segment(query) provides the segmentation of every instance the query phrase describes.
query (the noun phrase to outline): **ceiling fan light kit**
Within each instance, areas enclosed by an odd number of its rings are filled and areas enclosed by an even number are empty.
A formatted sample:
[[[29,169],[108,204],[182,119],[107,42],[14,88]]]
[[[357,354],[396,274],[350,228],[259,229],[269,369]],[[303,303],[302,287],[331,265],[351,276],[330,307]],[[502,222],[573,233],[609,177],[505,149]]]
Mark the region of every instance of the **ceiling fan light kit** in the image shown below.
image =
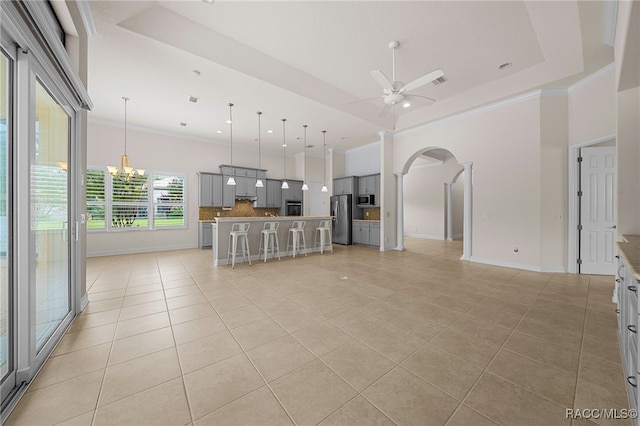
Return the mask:
[[[412,104],[408,101],[413,98],[417,98],[426,99],[430,105],[436,100],[425,96],[408,93],[411,91],[419,88],[427,84],[438,80],[444,78],[444,73],[441,69],[437,69],[417,78],[406,84],[400,81],[396,80],[395,63],[395,51],[401,44],[396,40],[392,40],[388,45],[392,52],[392,79],[390,79],[380,70],[375,70],[371,71],[371,75],[376,82],[382,87],[383,91],[382,98],[385,104],[379,115],[382,116],[386,115],[389,109],[397,104],[401,104],[405,108],[409,108]]]

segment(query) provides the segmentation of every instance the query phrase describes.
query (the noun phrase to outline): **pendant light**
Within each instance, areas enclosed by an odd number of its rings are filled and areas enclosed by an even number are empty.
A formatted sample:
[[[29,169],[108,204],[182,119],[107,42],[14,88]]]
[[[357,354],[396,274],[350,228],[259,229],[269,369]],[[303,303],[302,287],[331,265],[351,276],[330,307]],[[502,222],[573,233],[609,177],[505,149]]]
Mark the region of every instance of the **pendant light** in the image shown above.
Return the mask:
[[[307,137],[306,139],[307,132],[307,124],[303,125],[304,131],[304,181],[301,190],[306,191],[309,189],[306,181],[307,169]]]
[[[321,190],[321,192],[328,192],[328,189],[326,185],[326,130],[322,130],[323,136],[323,186]]]
[[[259,171],[261,168],[261,117],[262,112],[258,111],[257,113],[258,117],[258,134],[259,156]],[[264,186],[262,179],[261,180],[259,176],[256,182],[255,187],[259,188],[263,188]],[[260,173],[260,171],[257,172]]]
[[[283,155],[284,175],[284,179],[282,183],[281,189],[289,189],[289,186],[286,179],[286,150],[287,144],[286,146],[285,129],[285,125],[286,119],[284,118],[282,119],[283,131]]]
[[[230,165],[234,173],[228,178],[227,185],[234,186],[236,185],[235,176],[235,168],[233,168],[233,134],[232,130],[233,126],[232,115],[232,111],[233,103],[229,103],[229,121],[228,121],[230,128]]]
[[[124,153],[121,157],[121,163],[119,168],[115,166],[107,166],[109,172],[113,177],[122,176],[128,180],[135,175],[143,176],[146,170],[142,169],[137,169],[137,170],[130,166],[130,160],[127,154],[127,103],[130,99],[127,97],[122,97],[125,106],[124,111],[125,111],[124,118]]]

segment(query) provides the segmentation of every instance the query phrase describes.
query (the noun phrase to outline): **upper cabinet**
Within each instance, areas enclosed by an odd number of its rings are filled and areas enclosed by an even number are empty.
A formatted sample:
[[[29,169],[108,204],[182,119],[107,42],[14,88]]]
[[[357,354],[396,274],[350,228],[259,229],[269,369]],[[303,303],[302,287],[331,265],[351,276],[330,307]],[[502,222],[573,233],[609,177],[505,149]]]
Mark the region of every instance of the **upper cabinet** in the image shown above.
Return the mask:
[[[288,189],[282,189],[282,200],[287,201],[303,201],[303,193],[302,189],[303,181],[287,180],[289,187]]]
[[[359,177],[358,181],[359,183],[359,195],[374,195],[375,206],[380,206],[380,174]]]
[[[359,196],[358,189],[359,178],[351,176],[334,180],[334,188],[333,195],[345,195],[349,194]]]
[[[220,169],[222,173],[225,184],[223,190],[223,207],[233,207],[235,203],[236,198],[258,198],[258,190],[255,186],[258,178],[266,179],[266,171],[246,168],[235,167],[224,165],[220,165]],[[236,185],[226,185],[226,183],[232,175],[236,181]]]
[[[223,204],[223,193],[222,189],[223,179],[223,175],[203,172],[198,172],[199,188],[199,207],[221,207]]]
[[[267,179],[265,183],[266,189],[266,208],[280,208],[282,204],[282,199],[281,180]]]

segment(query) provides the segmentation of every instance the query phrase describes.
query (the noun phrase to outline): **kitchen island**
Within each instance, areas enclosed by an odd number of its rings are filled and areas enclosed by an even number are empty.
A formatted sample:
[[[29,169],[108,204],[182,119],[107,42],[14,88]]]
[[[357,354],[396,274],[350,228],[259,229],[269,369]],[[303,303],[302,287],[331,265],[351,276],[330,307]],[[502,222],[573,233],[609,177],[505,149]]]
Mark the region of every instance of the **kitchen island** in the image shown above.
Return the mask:
[[[285,257],[287,248],[287,240],[289,233],[289,229],[294,221],[306,221],[304,232],[306,243],[306,248],[296,252],[296,256],[314,252],[320,252],[320,247],[314,247],[314,236],[317,228],[322,220],[331,220],[332,216],[286,216],[282,217],[218,217],[212,227],[212,244],[213,259],[214,265],[228,265],[227,259],[229,248],[229,234],[234,223],[250,223],[248,235],[251,260],[253,262],[258,260],[260,237],[265,222],[279,222],[278,237],[281,257]],[[240,255],[236,257],[236,264],[243,262],[243,257]],[[267,259],[273,259],[270,251],[267,255]],[[330,247],[325,247],[324,251],[330,250]]]

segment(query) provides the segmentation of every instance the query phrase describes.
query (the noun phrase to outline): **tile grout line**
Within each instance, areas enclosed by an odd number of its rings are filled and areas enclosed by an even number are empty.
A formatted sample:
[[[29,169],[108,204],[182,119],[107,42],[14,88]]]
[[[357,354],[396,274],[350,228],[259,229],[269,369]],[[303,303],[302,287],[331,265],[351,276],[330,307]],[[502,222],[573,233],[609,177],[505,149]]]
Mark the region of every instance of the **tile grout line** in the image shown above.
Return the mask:
[[[92,426],[96,423],[95,422],[97,414],[105,384],[105,381],[112,353],[116,335],[119,324],[120,317],[122,312],[122,308],[124,303],[124,296],[121,303],[117,321],[115,322],[116,326],[114,329],[106,362],[97,398],[95,404],[91,421]],[[127,278],[127,285],[125,289],[128,287],[128,283],[131,275],[129,270],[129,275]],[[87,308],[89,305],[87,303]],[[126,289],[125,292],[126,295]]]

